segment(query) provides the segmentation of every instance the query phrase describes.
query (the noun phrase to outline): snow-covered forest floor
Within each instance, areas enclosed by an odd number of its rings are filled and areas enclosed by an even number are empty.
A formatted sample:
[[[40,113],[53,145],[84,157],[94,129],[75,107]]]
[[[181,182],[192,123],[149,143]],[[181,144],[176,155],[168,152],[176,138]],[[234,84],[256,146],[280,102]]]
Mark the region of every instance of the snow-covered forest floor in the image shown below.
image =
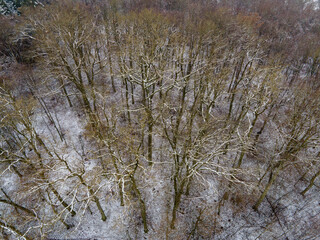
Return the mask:
[[[145,6],[129,1],[90,3],[59,1],[35,8],[25,8],[17,20],[4,17],[0,19],[8,38],[0,38],[0,161],[0,238],[7,239],[188,239],[240,240],[251,239],[320,240],[320,161],[320,66],[318,45],[319,33],[311,30],[320,23],[315,20],[318,9],[304,8],[305,19],[295,21],[309,38],[309,49],[299,44],[299,33],[285,32],[292,38],[296,38],[289,51],[284,49],[283,35],[276,31],[272,36],[267,27],[273,22],[263,12],[289,9],[283,24],[289,21],[297,6],[292,2],[274,9],[272,5],[250,5],[256,12],[237,11],[222,1],[205,7],[190,1],[181,1],[176,10],[170,5]],[[279,32],[288,29],[279,24]],[[302,57],[292,56],[294,51]]]

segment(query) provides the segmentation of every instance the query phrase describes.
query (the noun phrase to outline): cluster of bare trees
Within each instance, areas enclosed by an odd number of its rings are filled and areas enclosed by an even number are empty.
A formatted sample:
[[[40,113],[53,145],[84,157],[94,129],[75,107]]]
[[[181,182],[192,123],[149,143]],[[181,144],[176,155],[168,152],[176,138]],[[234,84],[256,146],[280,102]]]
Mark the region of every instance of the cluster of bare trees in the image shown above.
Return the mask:
[[[1,193],[0,198],[2,235],[12,234],[22,239],[44,239],[53,232],[77,229],[83,218],[97,215],[104,222],[111,213],[109,201],[118,203],[124,210],[119,228],[126,228],[129,220],[136,223],[128,229],[139,238],[139,229],[156,238],[213,238],[219,231],[219,216],[225,202],[244,202],[258,212],[270,190],[275,194],[282,194],[285,189],[273,190],[279,176],[296,175],[287,182],[292,185],[299,181],[304,184],[296,192],[306,195],[314,186],[320,174],[319,155],[320,86],[319,81],[319,52],[307,54],[302,48],[303,56],[290,58],[291,53],[276,52],[276,44],[282,41],[267,32],[269,17],[265,9],[272,11],[269,0],[250,5],[253,12],[243,12],[241,3],[236,9],[228,8],[230,2],[221,1],[222,8],[210,3],[205,9],[190,1],[155,1],[158,8],[144,9],[145,1],[111,1],[93,4],[62,1],[34,9],[25,9],[23,22],[15,27],[19,33],[18,39],[28,39],[33,45],[27,50],[34,65],[6,65],[0,76]],[[73,119],[81,127],[74,131],[68,129]],[[66,112],[73,112],[72,119],[65,119]],[[210,216],[214,217],[211,226],[207,226]],[[215,202],[208,193],[215,191]],[[316,32],[309,37],[317,40]],[[239,198],[245,192],[246,197]],[[15,69],[20,66],[18,74]]]

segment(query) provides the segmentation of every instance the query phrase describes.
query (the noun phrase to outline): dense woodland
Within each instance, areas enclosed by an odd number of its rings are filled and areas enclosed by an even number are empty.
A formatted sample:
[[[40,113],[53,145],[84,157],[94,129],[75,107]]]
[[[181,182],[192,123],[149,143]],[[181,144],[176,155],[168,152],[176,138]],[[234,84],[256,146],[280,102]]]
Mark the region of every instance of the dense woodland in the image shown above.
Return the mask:
[[[0,239],[180,239],[239,239],[317,240],[320,233],[320,2],[304,0],[85,0],[20,1],[0,0],[0,131]]]

